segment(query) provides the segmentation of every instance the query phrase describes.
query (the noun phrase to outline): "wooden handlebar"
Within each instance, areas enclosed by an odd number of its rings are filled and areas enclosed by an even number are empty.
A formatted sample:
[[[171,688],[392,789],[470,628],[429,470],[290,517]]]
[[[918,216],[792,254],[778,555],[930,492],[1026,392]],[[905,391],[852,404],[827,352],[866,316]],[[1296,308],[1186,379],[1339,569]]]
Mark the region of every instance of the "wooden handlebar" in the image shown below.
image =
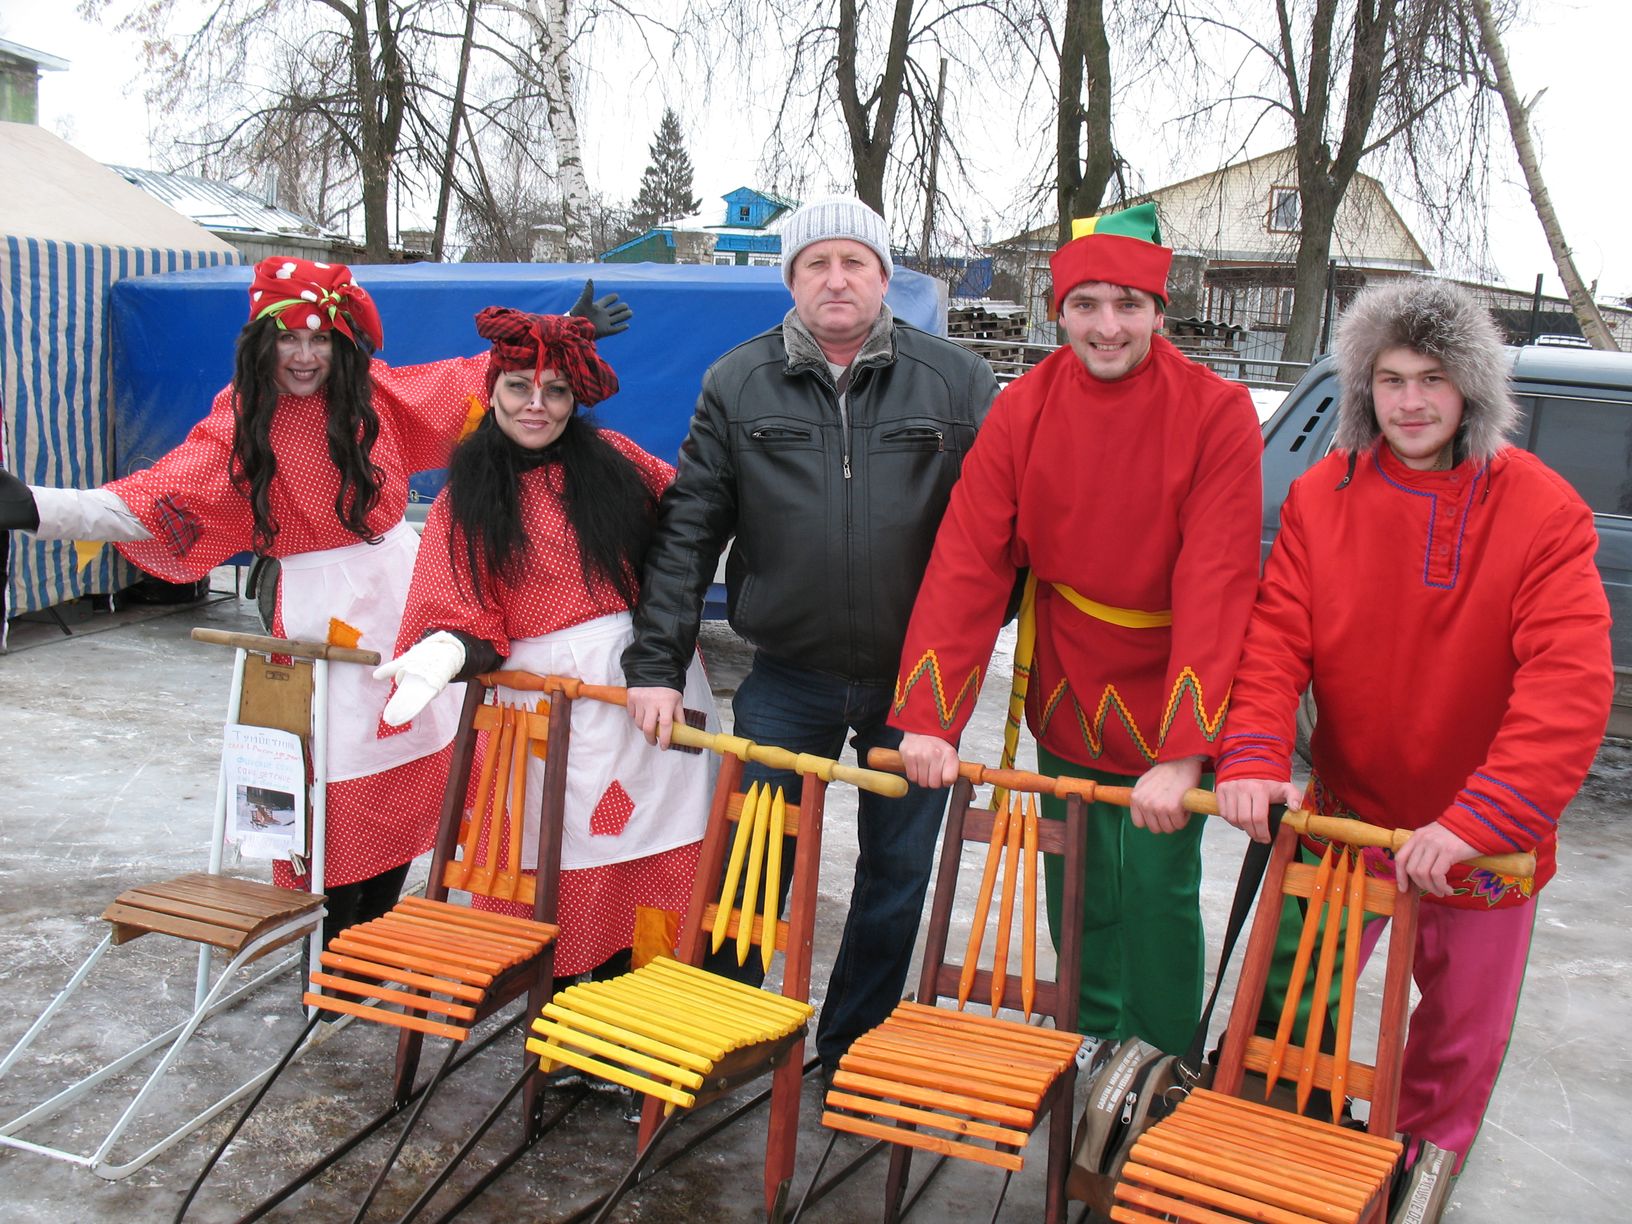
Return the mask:
[[[1028,771],[996,768],[960,760],[958,774],[975,784],[989,784],[1010,790],[1065,797],[1076,795],[1089,802],[1097,800],[1123,806],[1131,804],[1132,788],[1098,784],[1088,779],[1050,776]],[[1379,847],[1398,852],[1410,838],[1412,830],[1384,828],[1362,821],[1288,809],[1282,819],[1296,831],[1356,846]],[[1534,853],[1513,853],[1477,857],[1466,860],[1466,864],[1517,879],[1533,879],[1536,865]],[[1188,813],[1215,816],[1219,813],[1215,794],[1209,790],[1187,789],[1181,802]],[[867,760],[873,768],[898,771],[904,768],[898,751],[873,748]]]
[[[378,652],[332,645],[327,643],[304,641],[196,627],[191,630],[191,638],[202,643],[221,645],[264,654],[279,654],[293,657],[376,666],[382,661]]]
[[[886,797],[899,798],[907,794],[908,782],[899,774],[849,766],[835,760],[754,742],[741,737],[705,731],[677,721],[671,725],[671,742],[682,746],[694,747],[783,770],[814,775],[828,782],[841,781]],[[476,677],[484,685],[547,693],[558,692],[571,699],[585,698],[621,706],[626,705],[627,692],[624,687],[587,684],[576,678],[501,671]]]

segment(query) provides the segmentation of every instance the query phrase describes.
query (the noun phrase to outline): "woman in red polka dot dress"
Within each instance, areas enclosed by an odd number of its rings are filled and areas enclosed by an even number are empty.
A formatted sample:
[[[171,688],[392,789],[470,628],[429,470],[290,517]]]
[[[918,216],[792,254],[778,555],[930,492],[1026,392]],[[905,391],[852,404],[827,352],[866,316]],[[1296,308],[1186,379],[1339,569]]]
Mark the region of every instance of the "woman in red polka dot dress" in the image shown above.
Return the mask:
[[[621,686],[619,656],[629,641],[640,566],[659,496],[674,475],[671,467],[617,433],[597,428],[583,411],[616,391],[616,376],[597,354],[589,321],[489,307],[477,316],[478,332],[494,343],[486,375],[491,410],[452,456],[447,486],[431,508],[398,640],[399,658],[377,670],[399,684],[384,714],[389,724],[406,722],[451,682],[496,669],[504,659],[513,668]],[[562,861],[556,972],[566,977],[610,963],[630,946],[637,905],[682,912],[695,876],[715,771],[706,756],[652,750],[621,709],[591,701],[574,703]],[[684,698],[695,722],[717,729],[712,700],[700,663],[694,658]],[[528,811],[539,810],[543,762],[531,760],[528,772]],[[537,866],[537,824],[524,831],[523,867]],[[500,689],[507,700],[534,704],[537,695]],[[531,917],[532,908],[492,901],[488,905]]]
[[[0,472],[0,501],[28,499],[19,524],[47,538],[113,541],[127,558],[147,572],[174,582],[196,581],[229,557],[246,550],[279,559],[282,568],[273,633],[308,640],[340,639],[384,654],[393,647],[417,548],[416,534],[403,521],[411,473],[443,467],[485,385],[485,362],[480,358],[454,359],[394,370],[370,356],[383,343],[379,312],[345,266],[274,257],[257,264],[250,292],[250,319],[237,342],[234,379],[180,445],[149,468],[90,491],[31,488]],[[383,913],[397,900],[409,862],[431,846],[449,763],[458,696],[439,701],[406,733],[381,735],[379,717],[390,688],[361,667],[338,665],[330,676],[325,888],[329,913],[324,934]],[[286,861],[274,865],[276,884],[304,886]]]

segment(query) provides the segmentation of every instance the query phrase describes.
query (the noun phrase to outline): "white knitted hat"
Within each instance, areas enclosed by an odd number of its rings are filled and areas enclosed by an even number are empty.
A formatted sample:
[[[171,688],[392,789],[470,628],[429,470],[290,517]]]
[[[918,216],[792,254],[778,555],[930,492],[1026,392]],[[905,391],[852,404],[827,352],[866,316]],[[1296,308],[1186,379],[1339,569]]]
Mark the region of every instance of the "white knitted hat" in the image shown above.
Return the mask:
[[[886,280],[894,274],[888,232],[884,219],[859,199],[846,196],[831,196],[808,202],[787,217],[781,226],[782,262],[783,280],[791,287],[793,263],[800,251],[814,243],[831,239],[850,239],[866,245],[878,255]]]

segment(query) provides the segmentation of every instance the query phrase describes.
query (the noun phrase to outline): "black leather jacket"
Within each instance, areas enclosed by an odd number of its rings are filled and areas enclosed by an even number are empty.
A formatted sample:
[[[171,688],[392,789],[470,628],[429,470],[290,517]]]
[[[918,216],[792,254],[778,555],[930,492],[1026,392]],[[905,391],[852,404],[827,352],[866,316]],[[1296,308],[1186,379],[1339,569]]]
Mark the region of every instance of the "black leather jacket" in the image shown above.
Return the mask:
[[[707,372],[674,482],[661,500],[658,525],[646,560],[633,642],[621,658],[628,685],[680,688],[695,644],[703,600],[724,545],[736,537],[726,570],[729,622],[744,639],[784,662],[856,680],[892,683],[913,604],[952,486],[997,388],[989,365],[966,349],[894,320],[886,307],[848,371],[848,422],[841,419],[835,382],[821,350],[791,310],[782,324],[724,354]]]

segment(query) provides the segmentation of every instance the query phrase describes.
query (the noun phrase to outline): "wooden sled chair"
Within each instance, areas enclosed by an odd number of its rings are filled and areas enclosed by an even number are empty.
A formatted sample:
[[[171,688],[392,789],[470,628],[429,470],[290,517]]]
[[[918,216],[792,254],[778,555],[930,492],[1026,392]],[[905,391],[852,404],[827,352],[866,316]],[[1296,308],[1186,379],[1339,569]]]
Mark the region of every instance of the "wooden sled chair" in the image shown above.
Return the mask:
[[[1115,1189],[1112,1219],[1132,1224],[1162,1220],[1215,1224],[1237,1221],[1380,1223],[1386,1215],[1389,1186],[1403,1150],[1395,1134],[1420,893],[1398,891],[1391,880],[1368,877],[1355,846],[1403,843],[1403,834],[1356,822],[1288,812],[1273,847],[1212,1090],[1194,1090],[1136,1142]],[[1392,916],[1376,1052],[1372,1065],[1351,1057],[1362,927],[1367,913]],[[1275,1038],[1254,1035],[1268,978],[1279,924],[1287,897],[1306,898],[1307,912]],[[1316,1090],[1329,1097],[1331,1118],[1342,1118],[1348,1097],[1370,1101],[1365,1132],[1304,1114]],[[1318,866],[1295,861],[1298,833],[1310,828],[1331,842]],[[1332,1053],[1321,1052],[1339,945],[1343,949]],[[1534,871],[1531,856],[1515,855],[1491,864],[1513,875]],[[1297,1112],[1275,1107],[1265,1100],[1283,1083],[1292,1086]],[[1307,1022],[1296,1033],[1299,1004],[1312,975],[1313,994]],[[1247,1071],[1263,1077],[1251,1093],[1242,1088]]]
[[[548,1001],[552,980],[560,841],[559,800],[566,786],[567,710],[516,708],[499,701],[494,687],[520,685],[535,677],[516,673],[481,677],[467,686],[425,897],[406,897],[384,916],[343,930],[324,949],[304,997],[312,1019],[202,1169],[174,1218],[179,1222],[228,1146],[321,1019],[348,1017],[400,1029],[390,1102],[386,1109],[256,1207],[245,1219],[256,1219],[312,1180],[417,1100],[417,1105],[352,1219],[363,1217],[474,1028],[516,998],[527,995],[526,1014],[534,1014]],[[520,871],[526,764],[531,755],[547,755],[536,881]],[[533,904],[532,920],[478,910],[450,898],[453,891]],[[414,1086],[423,1042],[428,1035],[447,1039],[446,1055],[425,1084]],[[467,814],[466,801],[478,741],[483,745],[476,794]],[[537,1092],[527,1093],[524,1125],[539,1125]]]
[[[1080,795],[1069,795],[1066,821],[1038,820],[1036,794],[1056,792],[1056,780],[1027,772],[989,769],[965,762],[952,794],[935,889],[917,1001],[903,1001],[883,1024],[859,1038],[842,1059],[826,1099],[823,1124],[832,1130],[885,1141],[891,1145],[883,1218],[896,1221],[914,1204],[904,1199],[915,1149],[1003,1169],[1003,1180],[992,1218],[997,1219],[1011,1177],[1025,1165],[1024,1149],[1041,1124],[1049,1124],[1047,1219],[1064,1220],[1064,1181],[1070,1153],[1072,1097],[1080,1038],[1077,1027],[1086,812]],[[1062,938],[1055,981],[1039,978],[1036,965],[1037,902],[1043,854],[1065,856]],[[948,940],[963,847],[969,842],[987,845],[985,864],[962,962],[948,958]],[[974,784],[988,781],[1009,789],[1008,799],[997,812],[970,809]],[[1020,972],[1010,972],[1015,909],[1020,911]],[[869,759],[873,765],[900,768],[897,754],[875,751]],[[991,947],[990,967],[980,967],[983,949]],[[1052,1029],[1037,1026],[1044,1016],[1053,1022]],[[937,1005],[951,999],[956,1009]]]
[[[115,1160],[115,1147],[138,1120],[201,1026],[289,967],[290,959],[258,964],[269,954],[317,934],[324,916],[324,896],[222,875],[227,805],[224,776],[218,791],[208,870],[126,889],[102,913],[110,931],[0,1063],[0,1078],[13,1069],[58,1015],[75,1003],[107,951],[149,934],[169,935],[199,950],[192,1011],[184,1019],[0,1126],[0,1144],[81,1165],[110,1181],[126,1177],[264,1083],[275,1069],[266,1066],[128,1160]],[[228,721],[288,730],[314,746],[323,741],[325,669],[332,663],[373,666],[379,659],[373,652],[202,629],[193,631],[194,639],[237,647]],[[79,1101],[111,1079],[163,1048],[165,1052],[113,1125],[88,1153],[23,1139],[23,1133]],[[240,970],[256,965],[252,977],[240,982]],[[287,663],[271,662],[272,654],[290,656]],[[323,821],[318,813],[313,828],[320,835]],[[212,975],[215,962],[223,956],[226,962]]]
[[[824,805],[827,782],[838,779],[900,795],[905,780],[677,724],[673,742],[717,751],[723,756],[702,848],[699,870],[674,958],[659,958],[614,980],[570,986],[540,1010],[524,1048],[538,1059],[535,1077],[562,1066],[646,1094],[635,1157],[614,1189],[570,1218],[605,1220],[638,1180],[667,1134],[688,1114],[763,1076],[772,1077],[764,1176],[767,1219],[780,1220],[794,1169],[804,1043],[812,1010],[808,999]],[[739,983],[700,969],[706,952],[734,940],[741,964],[752,954],[768,972],[776,952],[784,953],[780,993]],[[797,804],[763,786],[740,790],[745,760],[798,772],[803,780]],[[556,709],[567,709],[573,700],[623,701],[624,691],[552,676],[544,684]],[[784,835],[798,839],[787,920],[779,920],[759,899],[778,897]],[[486,1178],[439,1219],[451,1219],[491,1182]],[[734,904],[739,881],[744,884],[742,905]]]

